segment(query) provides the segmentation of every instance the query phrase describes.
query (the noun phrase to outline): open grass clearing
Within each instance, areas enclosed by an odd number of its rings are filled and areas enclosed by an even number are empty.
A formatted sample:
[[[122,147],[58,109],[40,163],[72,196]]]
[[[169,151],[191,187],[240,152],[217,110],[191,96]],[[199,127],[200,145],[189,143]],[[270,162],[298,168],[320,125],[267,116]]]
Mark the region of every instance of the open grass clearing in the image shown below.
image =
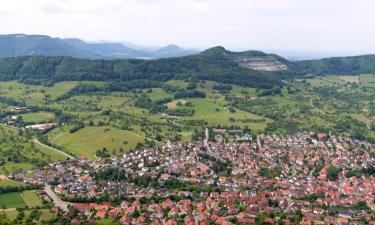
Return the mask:
[[[54,121],[55,117],[56,116],[52,113],[48,112],[43,112],[43,111],[41,112],[37,112],[21,114],[18,116],[21,116],[24,122],[29,123],[35,123],[50,122]]]
[[[362,74],[364,75],[360,75],[360,82],[362,87],[368,87],[375,88],[375,74]]]
[[[235,113],[230,112],[228,108],[220,104],[215,100],[204,98],[206,99],[186,99],[193,103],[193,107],[195,111],[194,115],[191,117],[184,117],[184,119],[193,119],[195,120],[202,119],[206,121],[211,125],[225,125],[229,126],[231,125],[235,125],[243,127],[246,125],[253,129],[258,130],[262,130],[270,120],[264,118],[235,108]],[[258,120],[264,120],[260,122],[251,122]]]
[[[124,152],[135,147],[139,143],[144,142],[144,137],[140,135],[130,131],[120,130],[116,128],[110,127],[86,127],[74,133],[69,133],[68,129],[60,129],[56,132],[49,136],[49,140],[54,144],[61,147],[61,148],[78,156],[84,156],[93,159],[95,158],[96,151],[105,147],[107,149],[110,151],[115,149],[118,151],[122,148]]]
[[[39,211],[41,214],[41,215],[38,222],[45,221],[49,220],[55,217],[55,215],[48,209],[38,209],[38,213]],[[15,210],[13,211],[9,211],[5,212],[6,215],[8,219],[13,220],[17,218],[18,213],[19,212]],[[31,214],[31,210],[24,210],[25,215],[24,220],[28,218],[30,215]]]
[[[21,195],[19,192],[12,192],[10,193],[0,194],[0,207],[5,208],[14,208],[27,206]]]
[[[360,82],[360,78],[361,77],[352,75],[348,75],[346,76],[339,76],[340,79],[346,82],[350,83],[354,83],[359,84]]]
[[[11,180],[5,175],[4,174],[0,174],[0,187],[21,187],[26,185],[24,184],[23,183]]]
[[[179,100],[175,100],[171,102],[170,101],[167,105],[167,107],[172,109],[177,107],[177,106],[181,104],[181,105],[185,105],[185,103],[189,101],[181,99]]]
[[[39,196],[37,195],[35,190],[26,190],[28,191],[24,191],[20,194],[22,198],[27,206],[32,207],[41,206],[43,203]]]

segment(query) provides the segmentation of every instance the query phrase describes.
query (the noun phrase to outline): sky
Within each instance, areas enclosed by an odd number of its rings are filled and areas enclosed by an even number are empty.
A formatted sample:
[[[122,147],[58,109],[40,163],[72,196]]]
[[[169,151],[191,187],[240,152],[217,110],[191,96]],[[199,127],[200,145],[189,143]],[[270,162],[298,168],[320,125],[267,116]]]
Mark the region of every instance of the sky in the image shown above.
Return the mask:
[[[75,37],[90,41],[107,41],[128,42],[151,46],[162,46],[173,43],[186,47],[191,47],[203,49],[220,45],[233,50],[256,49],[273,49],[297,51],[363,53],[375,53],[375,12],[375,0],[369,0],[0,0],[0,34],[6,34],[13,33],[44,34],[56,37]]]

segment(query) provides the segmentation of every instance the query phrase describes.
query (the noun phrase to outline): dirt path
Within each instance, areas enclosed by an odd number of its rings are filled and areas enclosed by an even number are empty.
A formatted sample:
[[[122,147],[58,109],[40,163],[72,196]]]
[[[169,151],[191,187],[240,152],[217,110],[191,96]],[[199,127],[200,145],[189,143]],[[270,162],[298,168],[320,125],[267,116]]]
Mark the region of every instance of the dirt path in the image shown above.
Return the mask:
[[[14,211],[17,209],[15,208],[7,208],[5,209],[0,209],[0,212],[3,212]]]

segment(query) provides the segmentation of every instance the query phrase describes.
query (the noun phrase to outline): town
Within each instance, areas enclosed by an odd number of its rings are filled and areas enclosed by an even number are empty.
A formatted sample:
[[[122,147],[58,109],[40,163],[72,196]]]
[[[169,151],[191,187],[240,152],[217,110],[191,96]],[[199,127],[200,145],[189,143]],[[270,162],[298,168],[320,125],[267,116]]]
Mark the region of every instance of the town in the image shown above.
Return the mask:
[[[51,210],[58,214],[62,214],[73,222],[93,222],[103,219],[112,219],[124,224],[301,224],[375,224],[375,177],[374,173],[375,159],[375,145],[369,142],[356,140],[348,137],[322,133],[302,132],[291,135],[260,134],[255,137],[247,136],[225,143],[226,130],[213,129],[215,141],[208,138],[208,129],[206,129],[206,138],[187,144],[180,144],[169,142],[162,146],[127,152],[120,158],[105,158],[94,161],[82,157],[53,163],[28,171],[14,173],[10,175],[12,179],[40,187],[38,194],[55,205]]]

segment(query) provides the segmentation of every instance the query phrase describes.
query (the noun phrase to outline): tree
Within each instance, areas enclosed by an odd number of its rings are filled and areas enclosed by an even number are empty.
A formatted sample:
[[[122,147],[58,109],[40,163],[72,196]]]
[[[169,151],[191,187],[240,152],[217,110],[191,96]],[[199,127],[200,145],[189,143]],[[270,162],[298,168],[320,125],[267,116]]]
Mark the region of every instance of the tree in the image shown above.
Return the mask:
[[[328,179],[332,181],[336,180],[337,179],[339,174],[341,171],[341,169],[333,166],[330,166],[327,172]]]

